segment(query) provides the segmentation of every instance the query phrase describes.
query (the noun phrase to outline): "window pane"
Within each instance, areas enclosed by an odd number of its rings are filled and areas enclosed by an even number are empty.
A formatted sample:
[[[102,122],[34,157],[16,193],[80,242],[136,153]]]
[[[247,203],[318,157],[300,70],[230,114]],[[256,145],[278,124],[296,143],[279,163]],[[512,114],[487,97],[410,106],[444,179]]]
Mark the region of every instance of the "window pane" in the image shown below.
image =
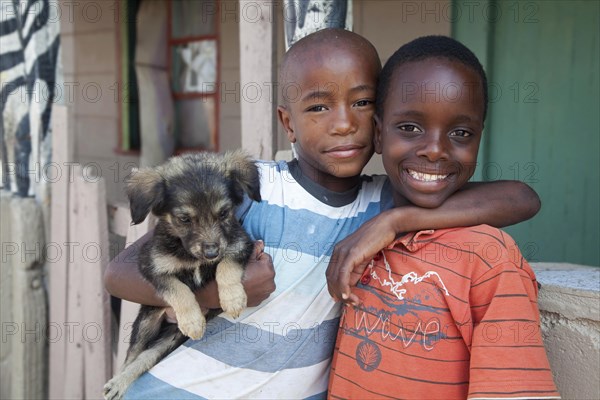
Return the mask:
[[[215,91],[216,73],[216,53],[217,49],[215,40],[200,40],[173,47],[172,68],[172,83],[173,91],[177,93],[211,93]]]
[[[171,9],[172,21],[172,38],[176,39],[180,38],[204,35],[208,35],[215,34],[214,24],[215,16],[217,12],[216,2],[213,0],[173,0]]]
[[[176,137],[178,141],[177,147],[201,147],[207,150],[215,150],[214,138],[216,137],[215,105],[215,101],[213,97],[207,98],[183,99],[175,101],[176,123]]]

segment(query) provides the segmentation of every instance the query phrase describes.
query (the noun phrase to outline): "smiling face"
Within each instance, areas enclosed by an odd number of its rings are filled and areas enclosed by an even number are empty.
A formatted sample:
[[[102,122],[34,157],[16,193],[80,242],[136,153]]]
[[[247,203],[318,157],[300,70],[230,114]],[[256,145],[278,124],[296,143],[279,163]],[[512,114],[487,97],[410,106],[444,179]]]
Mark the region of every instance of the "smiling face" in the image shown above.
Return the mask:
[[[394,71],[383,107],[383,115],[376,117],[375,150],[382,155],[383,163],[395,191],[394,198],[396,205],[414,204],[421,207],[436,208],[468,181],[474,172],[484,120],[484,100],[481,79],[474,71],[460,62],[437,58],[428,58],[423,60],[402,64]]]
[[[295,60],[290,60],[284,81],[283,95],[286,101],[278,110],[280,120],[290,141],[294,144],[300,168],[304,175],[330,190],[343,191],[351,189],[357,182],[358,177],[373,153],[373,122],[376,81],[380,68],[378,57],[374,50],[361,48],[360,46],[337,46],[327,43]]]

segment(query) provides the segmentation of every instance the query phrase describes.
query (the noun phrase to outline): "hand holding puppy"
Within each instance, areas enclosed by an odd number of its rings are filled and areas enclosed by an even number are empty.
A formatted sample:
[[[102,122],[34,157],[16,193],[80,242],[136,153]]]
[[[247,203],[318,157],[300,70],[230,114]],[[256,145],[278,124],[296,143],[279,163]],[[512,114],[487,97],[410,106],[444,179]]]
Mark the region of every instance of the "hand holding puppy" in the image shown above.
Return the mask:
[[[248,299],[248,307],[257,306],[269,297],[276,287],[274,279],[275,273],[272,258],[269,254],[264,253],[264,243],[261,239],[255,242],[254,252],[247,263],[242,283]],[[216,282],[211,282],[206,286],[213,286],[210,288],[205,288],[196,296],[205,315],[208,311],[207,305],[209,302],[205,299],[208,297],[214,297],[210,303],[218,307],[219,302]],[[166,320],[171,323],[178,323],[174,310],[170,307],[166,307]]]
[[[248,306],[256,306],[268,298],[270,294],[274,291],[276,287],[274,279],[275,277],[275,272],[271,256],[264,252],[264,242],[260,240],[255,242],[254,251],[246,267],[242,282],[248,298]]]

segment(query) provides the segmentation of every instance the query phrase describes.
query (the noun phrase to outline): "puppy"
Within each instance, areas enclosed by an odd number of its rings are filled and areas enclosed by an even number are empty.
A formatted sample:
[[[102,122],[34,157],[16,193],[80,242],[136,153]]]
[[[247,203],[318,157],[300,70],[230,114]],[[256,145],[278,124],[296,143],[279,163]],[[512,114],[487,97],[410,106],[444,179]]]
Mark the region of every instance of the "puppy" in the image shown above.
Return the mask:
[[[133,224],[141,223],[151,211],[158,218],[153,237],[140,249],[138,262],[141,273],[153,285],[164,300],[174,309],[178,325],[164,322],[164,308],[142,305],[133,327],[130,346],[123,369],[104,386],[105,399],[121,398],[130,384],[164,357],[184,342],[187,338],[199,339],[204,335],[206,320],[195,298],[194,291],[216,278],[221,308],[235,319],[246,306],[247,299],[242,283],[244,268],[253,251],[254,245],[235,215],[235,209],[243,200],[245,193],[251,200],[260,201],[259,172],[253,161],[241,152],[237,151],[221,155],[210,153],[188,154],[172,158],[160,167],[142,169],[133,174],[126,185]]]

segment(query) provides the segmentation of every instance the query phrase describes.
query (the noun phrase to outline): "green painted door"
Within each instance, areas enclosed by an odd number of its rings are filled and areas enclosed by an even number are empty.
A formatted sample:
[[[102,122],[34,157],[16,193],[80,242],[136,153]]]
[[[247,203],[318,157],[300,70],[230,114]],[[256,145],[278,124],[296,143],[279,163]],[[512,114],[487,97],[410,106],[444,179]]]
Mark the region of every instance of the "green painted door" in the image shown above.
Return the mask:
[[[506,229],[515,239],[526,257],[531,261],[568,262],[600,266],[600,86],[599,82],[600,70],[600,2],[595,0],[571,1],[518,1],[488,0],[484,1],[456,0],[453,4],[453,36],[474,50],[486,68],[490,85],[490,110],[485,129],[476,178],[485,180],[516,179],[526,182],[536,190],[542,201],[542,210],[534,219]]]

